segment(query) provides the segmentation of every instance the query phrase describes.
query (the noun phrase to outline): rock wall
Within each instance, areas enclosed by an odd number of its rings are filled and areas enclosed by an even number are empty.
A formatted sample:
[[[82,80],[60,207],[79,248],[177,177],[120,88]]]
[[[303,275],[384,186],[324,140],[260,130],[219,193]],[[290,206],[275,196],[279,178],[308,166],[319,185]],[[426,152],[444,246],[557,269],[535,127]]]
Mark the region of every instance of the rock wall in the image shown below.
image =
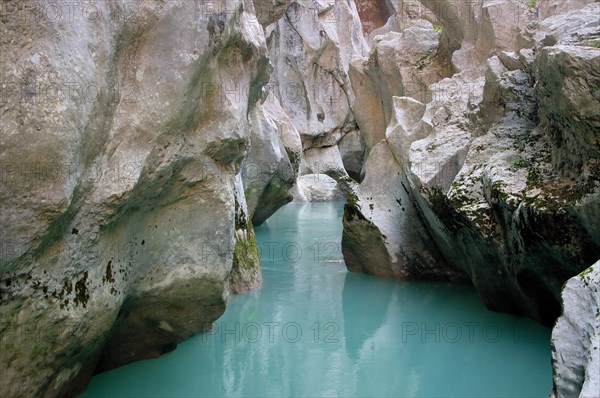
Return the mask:
[[[347,183],[349,194],[344,220],[343,252],[349,269],[390,277],[403,278],[456,279],[467,274],[490,309],[524,315],[551,326],[560,312],[560,290],[563,283],[600,258],[599,220],[596,208],[600,208],[598,125],[600,75],[597,17],[600,4],[588,0],[588,5],[578,3],[543,21],[532,4],[519,1],[446,3],[423,1],[441,28],[431,27],[430,19],[409,25],[440,32],[439,42],[429,64],[408,63],[395,80],[418,73],[434,80],[421,97],[399,89],[396,93],[369,89],[356,103],[370,98],[378,112],[365,112],[363,121],[356,110],[358,125],[371,125],[367,141],[372,149],[366,164],[366,178],[358,187]],[[393,34],[397,37],[396,49],[411,44],[406,32],[415,28],[406,26],[400,31],[373,37],[375,50]],[[380,62],[373,62],[373,69],[380,70]]]
[[[166,1],[73,3],[58,10],[45,2],[3,2],[0,9],[1,29],[2,135],[0,151],[2,182],[0,189],[2,256],[0,264],[0,313],[2,394],[8,396],[73,396],[83,389],[93,373],[173,350],[178,342],[207,329],[223,313],[229,289],[238,292],[260,285],[260,272],[252,225],[247,219],[241,176],[242,163],[250,148],[255,114],[260,113],[262,93],[270,72],[264,30],[255,17],[252,1]]]

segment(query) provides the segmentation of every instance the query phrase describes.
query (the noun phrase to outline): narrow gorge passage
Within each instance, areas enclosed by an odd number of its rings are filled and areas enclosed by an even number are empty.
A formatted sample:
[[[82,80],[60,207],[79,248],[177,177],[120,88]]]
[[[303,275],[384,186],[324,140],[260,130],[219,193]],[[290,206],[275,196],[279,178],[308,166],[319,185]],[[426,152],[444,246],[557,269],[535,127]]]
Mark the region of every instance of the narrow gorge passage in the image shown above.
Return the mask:
[[[599,398],[600,382],[600,0],[0,0],[0,398],[70,398],[80,396],[411,396]]]
[[[466,285],[393,281],[347,272],[340,251],[343,202],[286,205],[256,231],[261,257],[264,281],[262,289],[245,295],[231,297],[226,312],[215,324],[213,332],[197,336],[179,345],[176,350],[158,359],[134,363],[94,377],[84,397],[275,396],[378,396],[429,397],[433,396],[522,397],[545,396],[551,388],[550,330],[527,319],[487,311],[474,289]]]

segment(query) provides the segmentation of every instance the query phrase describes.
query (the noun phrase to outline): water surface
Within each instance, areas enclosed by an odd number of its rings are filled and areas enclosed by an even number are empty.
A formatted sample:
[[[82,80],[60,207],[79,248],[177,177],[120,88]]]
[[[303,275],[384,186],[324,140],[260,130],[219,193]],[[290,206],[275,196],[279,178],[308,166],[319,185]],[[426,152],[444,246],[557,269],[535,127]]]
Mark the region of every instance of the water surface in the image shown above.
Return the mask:
[[[263,266],[264,286],[260,291],[231,298],[225,313],[215,324],[215,330],[182,343],[176,350],[158,359],[134,363],[94,377],[84,397],[312,396],[489,397],[546,397],[551,388],[550,330],[525,319],[487,311],[472,287],[446,284],[389,281],[346,272],[340,252],[342,203],[314,204],[285,206],[256,231]]]

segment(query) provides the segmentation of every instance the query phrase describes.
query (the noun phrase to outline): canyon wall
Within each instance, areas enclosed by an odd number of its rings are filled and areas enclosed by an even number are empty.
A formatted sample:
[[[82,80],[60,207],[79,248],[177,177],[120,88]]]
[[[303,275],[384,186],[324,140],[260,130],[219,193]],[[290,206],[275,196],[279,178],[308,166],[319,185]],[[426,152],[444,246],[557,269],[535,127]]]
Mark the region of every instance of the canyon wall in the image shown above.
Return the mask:
[[[342,249],[349,270],[400,279],[436,279],[472,282],[490,309],[525,315],[549,325],[560,314],[561,284],[600,258],[600,144],[598,140],[600,105],[599,3],[591,0],[411,1],[173,0],[103,1],[54,5],[44,1],[16,2],[0,2],[1,88],[0,197],[2,255],[0,259],[1,390],[9,396],[72,396],[84,388],[93,373],[168,352],[182,340],[206,330],[224,312],[228,295],[254,289],[261,285],[260,263],[253,230],[288,201],[331,200],[346,195]]]
[[[374,52],[394,38],[394,47],[419,49],[424,59],[403,50],[404,61],[391,63],[400,77],[392,80],[428,83],[425,90],[373,90],[371,103],[380,111],[365,113],[370,150],[362,184],[346,183],[349,194],[344,218],[343,251],[349,269],[381,276],[408,279],[471,280],[489,309],[527,316],[551,326],[560,313],[562,283],[600,258],[600,143],[598,139],[600,107],[600,32],[598,21],[600,3],[592,1],[573,2],[541,1],[537,4],[515,0],[492,2],[423,1],[421,10],[403,16],[402,20],[421,19],[373,38]],[[427,51],[427,41],[411,42],[417,30],[422,38],[440,35]],[[396,6],[408,11],[406,1]]]
[[[259,258],[241,176],[243,162],[250,149],[255,119],[270,72],[266,41],[251,1],[225,1],[212,2],[176,1],[102,1],[54,8],[47,2],[2,2],[1,24],[2,138],[0,152],[2,183],[0,190],[2,253],[0,273],[2,356],[2,396],[73,396],[85,386],[92,374],[141,359],[158,356],[175,348],[178,342],[206,330],[223,313],[229,291],[240,292],[260,285]]]

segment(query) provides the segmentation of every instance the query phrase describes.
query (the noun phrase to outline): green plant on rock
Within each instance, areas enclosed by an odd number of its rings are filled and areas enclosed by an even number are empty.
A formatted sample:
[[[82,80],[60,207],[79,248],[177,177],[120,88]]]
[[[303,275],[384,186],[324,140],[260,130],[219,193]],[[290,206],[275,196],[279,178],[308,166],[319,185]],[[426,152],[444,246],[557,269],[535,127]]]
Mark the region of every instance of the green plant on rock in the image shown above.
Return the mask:
[[[528,128],[522,135],[517,137],[515,141],[515,147],[521,151],[525,150],[526,144],[530,142],[531,141],[531,137],[532,131]]]
[[[524,159],[520,157],[514,160],[513,160],[512,164],[513,168],[520,169],[526,167],[527,167],[527,161]]]
[[[438,25],[434,26],[433,25],[433,30],[437,32],[439,36],[440,34],[441,36],[442,30],[443,32],[443,27]]]
[[[528,4],[527,2],[529,8],[533,8],[532,9],[537,7],[537,0],[528,0]]]

